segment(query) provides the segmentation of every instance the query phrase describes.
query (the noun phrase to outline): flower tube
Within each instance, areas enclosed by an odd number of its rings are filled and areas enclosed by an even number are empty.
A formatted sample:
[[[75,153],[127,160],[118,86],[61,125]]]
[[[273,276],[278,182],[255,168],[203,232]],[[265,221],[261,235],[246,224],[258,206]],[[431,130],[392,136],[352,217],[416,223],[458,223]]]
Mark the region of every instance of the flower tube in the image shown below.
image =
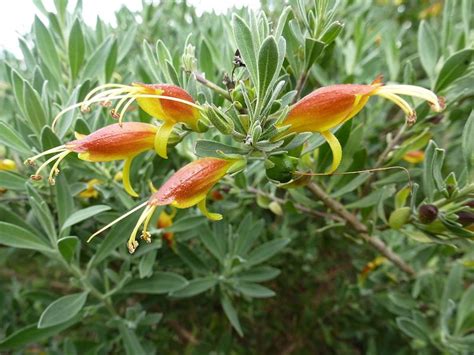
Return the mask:
[[[93,90],[85,97],[84,101],[68,107],[60,112],[53,121],[52,126],[53,132],[59,119],[67,112],[76,108],[80,107],[82,112],[89,112],[92,104],[98,103],[104,106],[111,106],[112,101],[118,100],[117,104],[111,110],[112,117],[118,120],[119,124],[122,125],[124,115],[132,103],[136,101],[139,106],[146,112],[155,118],[163,122],[158,131],[154,143],[156,152],[163,158],[167,159],[167,143],[174,126],[178,123],[183,123],[193,130],[198,131],[198,122],[200,118],[200,113],[201,107],[195,103],[191,95],[183,89],[175,85],[167,84],[154,84],[132,83],[132,85],[110,84],[103,85],[98,87]]]
[[[292,106],[289,113],[280,125],[284,126],[291,125],[286,132],[291,133],[316,132],[321,134],[329,144],[333,154],[333,160],[332,165],[326,174],[331,174],[337,169],[342,158],[342,149],[338,140],[330,130],[344,123],[359,113],[366,104],[371,96],[380,96],[391,101],[401,108],[407,117],[408,124],[414,124],[416,120],[416,111],[399,95],[404,95],[419,98],[427,101],[435,112],[443,111],[445,105],[444,100],[425,88],[409,85],[383,85],[378,77],[371,85],[356,84],[340,84],[323,87],[312,92]]]
[[[91,162],[105,162],[119,160],[125,160],[123,171],[123,185],[126,191],[132,196],[137,197],[138,195],[133,189],[130,183],[130,166],[135,156],[145,151],[154,149],[155,136],[157,135],[158,127],[150,124],[137,122],[126,122],[122,124],[113,124],[100,129],[88,135],[82,135],[76,134],[78,139],[57,147],[51,149],[26,160],[26,164],[33,165],[37,159],[43,156],[54,154],[41,165],[31,177],[34,180],[41,180],[40,172],[54,161],[54,164],[49,174],[49,180],[50,184],[56,183],[54,178],[59,172],[59,164],[67,155],[73,152],[78,154],[79,159]]]
[[[138,210],[144,208],[132,233],[127,244],[130,253],[134,252],[139,244],[136,240],[136,236],[141,225],[143,225],[143,230],[141,236],[147,243],[151,241],[148,226],[156,207],[168,205],[181,209],[188,208],[197,205],[203,214],[208,218],[215,221],[222,219],[222,215],[208,211],[206,205],[206,198],[208,193],[216,183],[226,175],[230,171],[234,171],[242,166],[244,160],[214,158],[208,157],[199,159],[184,166],[171,176],[157,191],[153,193],[149,200],[133,209],[93,234],[88,241],[103,231],[109,228],[116,223]]]

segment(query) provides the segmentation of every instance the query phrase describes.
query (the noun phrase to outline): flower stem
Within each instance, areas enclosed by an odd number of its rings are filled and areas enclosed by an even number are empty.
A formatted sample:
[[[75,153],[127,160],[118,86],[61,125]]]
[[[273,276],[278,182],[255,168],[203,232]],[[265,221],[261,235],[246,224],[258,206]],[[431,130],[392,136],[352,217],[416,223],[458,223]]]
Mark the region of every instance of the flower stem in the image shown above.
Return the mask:
[[[359,220],[355,215],[350,212],[338,201],[330,197],[320,186],[313,182],[310,182],[307,186],[307,188],[314,196],[318,198],[329,208],[346,221],[346,223],[353,227],[362,239],[368,243],[400,269],[411,276],[415,275],[414,269],[409,265],[397,254],[390,249],[382,240],[377,237],[369,235],[367,227],[362,223]]]
[[[220,87],[214,83],[206,79],[201,73],[195,71],[191,73],[197,81],[203,85],[209,88],[217,93],[223,97],[227,100],[231,102],[233,102],[233,101],[229,93],[224,89]]]

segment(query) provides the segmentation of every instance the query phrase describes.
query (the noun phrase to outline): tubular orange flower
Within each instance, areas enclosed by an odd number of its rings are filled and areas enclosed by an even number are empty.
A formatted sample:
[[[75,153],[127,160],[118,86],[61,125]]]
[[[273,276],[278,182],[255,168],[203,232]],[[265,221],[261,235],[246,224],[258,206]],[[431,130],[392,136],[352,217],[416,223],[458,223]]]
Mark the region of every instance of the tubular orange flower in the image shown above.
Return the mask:
[[[81,198],[85,199],[94,198],[98,198],[99,194],[99,191],[95,188],[96,186],[101,184],[102,182],[98,179],[92,179],[87,182],[87,185],[85,189],[80,192],[78,196]]]
[[[410,151],[405,154],[404,153],[403,159],[409,163],[416,164],[423,162],[425,155],[423,151],[419,150],[412,150],[414,151]]]
[[[173,209],[172,213],[168,214],[166,211],[162,211],[159,216],[158,218],[157,225],[158,228],[163,229],[169,227],[173,224],[173,219],[176,214],[176,209],[173,208]],[[175,245],[174,234],[173,232],[164,232],[162,236],[170,248],[174,248]]]
[[[137,197],[138,195],[131,186],[130,181],[130,168],[133,158],[140,153],[154,148],[154,143],[158,128],[150,124],[135,122],[128,122],[121,124],[113,124],[100,129],[86,136],[77,134],[78,139],[57,147],[51,149],[26,160],[25,163],[33,165],[37,159],[45,155],[54,154],[41,165],[31,177],[34,180],[41,180],[40,172],[50,163],[55,161],[49,175],[49,183],[55,184],[54,176],[59,173],[58,167],[60,163],[69,153],[73,152],[78,153],[78,157],[83,160],[93,162],[104,162],[118,160],[125,160],[123,171],[123,185],[126,191],[132,196]]]
[[[201,107],[195,103],[191,95],[183,89],[175,85],[165,84],[154,84],[132,83],[132,85],[110,84],[103,85],[98,87],[93,90],[85,97],[84,101],[66,108],[57,115],[53,121],[52,125],[53,131],[59,119],[67,112],[76,108],[80,107],[82,112],[86,112],[90,111],[90,106],[95,103],[99,103],[105,106],[110,106],[113,100],[120,100],[111,111],[112,117],[116,119],[122,124],[123,118],[127,110],[134,101],[147,113],[163,122],[156,136],[155,143],[155,150],[162,158],[167,158],[167,143],[174,126],[178,123],[183,123],[189,126],[193,130],[197,131]]]
[[[136,238],[139,228],[143,223],[143,229],[141,237],[147,242],[151,241],[148,225],[156,208],[159,206],[171,205],[170,206],[182,209],[191,207],[197,205],[203,214],[208,218],[215,221],[222,219],[222,215],[215,213],[211,213],[207,210],[206,203],[206,198],[208,193],[216,183],[230,171],[237,169],[242,166],[243,161],[208,157],[197,160],[184,166],[175,173],[151,196],[149,200],[131,210],[95,233],[89,239],[89,241],[100,233],[126,217],[140,209],[144,208],[132,233],[127,244],[130,253],[134,252],[138,245]]]
[[[400,95],[407,95],[428,101],[434,111],[439,112],[444,109],[444,100],[438,97],[431,91],[418,86],[406,85],[383,85],[379,77],[371,85],[351,84],[342,84],[323,87],[314,91],[293,105],[288,115],[282,122],[281,126],[290,125],[287,133],[318,132],[326,139],[333,153],[333,162],[331,167],[326,173],[331,175],[338,167],[342,157],[342,149],[338,140],[330,130],[354,117],[366,104],[371,96],[377,95],[387,99],[399,106],[405,112],[409,124],[414,124],[416,120],[416,112]]]

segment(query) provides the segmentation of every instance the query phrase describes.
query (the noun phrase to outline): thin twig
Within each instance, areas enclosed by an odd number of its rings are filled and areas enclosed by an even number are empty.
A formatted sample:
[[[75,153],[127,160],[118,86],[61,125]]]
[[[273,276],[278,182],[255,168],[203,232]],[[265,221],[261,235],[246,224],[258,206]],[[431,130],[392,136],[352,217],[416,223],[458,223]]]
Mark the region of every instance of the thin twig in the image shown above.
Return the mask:
[[[233,101],[228,91],[220,87],[214,83],[206,79],[201,73],[197,72],[192,72],[192,74],[198,82],[214,91],[226,99],[231,102],[233,102]]]
[[[341,217],[327,213],[315,210],[301,204],[293,203],[293,205],[296,209],[300,211],[311,215],[318,218],[322,217],[331,219],[338,222],[345,221]],[[258,195],[263,196],[272,200],[280,204],[285,204],[286,200],[277,197],[264,192],[260,190],[253,187],[248,187],[247,190],[252,193]]]
[[[296,90],[296,93],[292,101],[292,105],[293,104],[300,98],[302,90],[303,90],[307,80],[308,76],[308,71],[310,70],[304,70],[298,79],[295,90]]]
[[[397,254],[390,249],[382,240],[377,237],[369,235],[367,227],[362,223],[359,220],[355,215],[350,212],[338,201],[330,197],[320,186],[313,182],[310,182],[306,187],[329,208],[346,221],[351,226],[352,226],[361,238],[368,243],[388,259],[393,262],[396,266],[406,273],[413,276],[415,273],[414,269],[409,265]]]

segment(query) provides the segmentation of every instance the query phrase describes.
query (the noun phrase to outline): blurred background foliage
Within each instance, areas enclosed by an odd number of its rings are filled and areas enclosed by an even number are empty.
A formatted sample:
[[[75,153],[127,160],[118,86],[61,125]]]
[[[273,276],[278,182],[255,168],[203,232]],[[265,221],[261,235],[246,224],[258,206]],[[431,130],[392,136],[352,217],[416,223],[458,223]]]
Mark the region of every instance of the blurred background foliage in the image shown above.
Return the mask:
[[[420,1],[387,0],[295,1],[262,0],[260,14],[235,9],[223,16],[206,12],[200,16],[184,1],[144,2],[142,12],[132,13],[125,7],[116,13],[116,27],[101,21],[99,13],[95,28],[86,25],[81,19],[81,4],[55,0],[55,10],[49,13],[39,0],[34,1],[39,11],[30,32],[19,38],[23,60],[7,52],[0,53],[0,160],[0,351],[15,353],[36,352],[76,354],[129,353],[215,353],[469,354],[474,346],[474,252],[472,245],[474,225],[473,6],[470,0]],[[132,179],[144,198],[149,195],[149,180],[158,187],[169,174],[197,156],[216,155],[217,151],[252,156],[246,171],[221,182],[212,193],[212,208],[224,214],[222,222],[209,222],[195,210],[160,210],[154,218],[153,244],[141,246],[134,255],[129,255],[124,244],[137,218],[123,221],[104,236],[86,245],[85,240],[99,227],[136,205],[120,186],[120,163],[87,164],[70,155],[55,186],[27,181],[31,171],[21,163],[27,157],[72,139],[74,130],[85,134],[114,121],[104,107],[85,114],[73,110],[62,120],[56,135],[50,128],[52,118],[65,106],[79,101],[95,86],[108,82],[130,83],[135,81],[175,83],[189,91],[196,100],[211,107],[209,130],[199,136],[182,129],[173,139],[177,145],[167,161],[148,151],[133,162]],[[391,171],[313,178],[313,185],[298,189],[281,189],[277,183],[288,182],[295,167],[322,172],[330,163],[331,153],[318,134],[284,145],[271,143],[272,123],[269,114],[284,115],[290,103],[321,86],[337,83],[369,83],[380,73],[389,81],[428,87],[446,99],[447,109],[440,114],[430,114],[427,103],[417,106],[418,123],[407,128],[401,111],[386,100],[371,100],[366,109],[336,132],[345,152],[340,172],[400,165],[408,169],[414,183],[411,192],[404,172]],[[249,64],[264,50],[270,50],[272,83],[261,83]],[[148,115],[133,105],[128,119],[150,122]],[[353,224],[333,209],[335,200],[357,221]],[[393,250],[406,268],[393,264],[381,250]]]

